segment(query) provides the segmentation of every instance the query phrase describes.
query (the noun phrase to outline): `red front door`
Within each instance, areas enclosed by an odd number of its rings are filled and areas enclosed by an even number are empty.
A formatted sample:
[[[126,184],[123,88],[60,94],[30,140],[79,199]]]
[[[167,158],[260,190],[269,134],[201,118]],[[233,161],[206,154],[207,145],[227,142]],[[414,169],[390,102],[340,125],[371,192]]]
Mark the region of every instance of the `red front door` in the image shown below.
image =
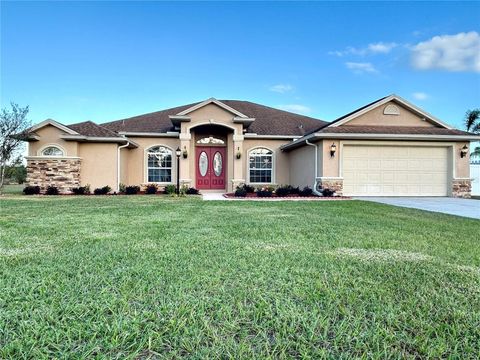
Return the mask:
[[[204,147],[198,146],[196,149],[196,185],[197,189],[225,189],[226,150],[226,147]]]

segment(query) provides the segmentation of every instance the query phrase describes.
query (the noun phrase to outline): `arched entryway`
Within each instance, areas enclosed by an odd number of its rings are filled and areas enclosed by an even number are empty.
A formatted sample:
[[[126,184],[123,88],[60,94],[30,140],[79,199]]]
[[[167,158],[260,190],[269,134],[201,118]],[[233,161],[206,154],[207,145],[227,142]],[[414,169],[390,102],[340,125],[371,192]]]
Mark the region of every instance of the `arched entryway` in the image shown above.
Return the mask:
[[[230,129],[216,125],[203,125],[195,128],[195,168],[196,188],[202,190],[224,190],[227,185],[227,158],[228,134]]]

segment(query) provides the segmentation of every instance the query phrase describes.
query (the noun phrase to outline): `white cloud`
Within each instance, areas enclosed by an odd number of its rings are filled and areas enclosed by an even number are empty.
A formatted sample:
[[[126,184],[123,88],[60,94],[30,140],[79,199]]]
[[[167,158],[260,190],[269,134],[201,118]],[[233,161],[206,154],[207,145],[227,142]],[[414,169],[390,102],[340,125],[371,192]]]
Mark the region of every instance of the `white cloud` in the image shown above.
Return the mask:
[[[330,55],[334,55],[340,57],[346,56],[347,55],[351,55],[362,56],[374,54],[385,54],[390,52],[394,48],[398,46],[398,44],[391,42],[387,43],[381,42],[371,43],[365,47],[361,48],[350,47],[352,46],[347,47],[343,50],[339,51],[331,51],[327,53]]]
[[[311,112],[311,109],[308,107],[304,105],[298,104],[290,104],[286,105],[280,105],[277,107],[283,110],[296,113],[300,113],[307,114]]]
[[[425,93],[421,92],[415,92],[411,95],[417,100],[425,100],[429,98],[429,95]]]
[[[351,70],[355,73],[357,74],[368,73],[377,73],[377,71],[373,65],[371,63],[367,62],[363,63],[353,62],[346,62],[345,64],[347,68]]]
[[[438,69],[455,72],[468,71],[480,72],[480,37],[479,33],[474,31],[466,33],[464,32],[454,35],[448,35],[436,36],[427,41],[418,43],[411,50],[412,59],[412,64],[414,68],[422,70]]]
[[[368,46],[368,50],[373,53],[388,53],[394,48],[399,45],[393,42],[388,43],[378,42],[380,43],[376,43],[370,44]]]
[[[292,86],[288,84],[278,84],[270,87],[269,90],[274,92],[283,93],[289,92],[293,90],[293,86]]]

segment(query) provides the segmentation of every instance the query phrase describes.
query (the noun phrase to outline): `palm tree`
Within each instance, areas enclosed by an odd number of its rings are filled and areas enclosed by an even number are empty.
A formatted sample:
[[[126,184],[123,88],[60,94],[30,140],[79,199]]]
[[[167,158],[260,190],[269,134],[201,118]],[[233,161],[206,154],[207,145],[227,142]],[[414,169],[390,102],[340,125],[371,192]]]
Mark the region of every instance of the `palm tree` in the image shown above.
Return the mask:
[[[466,112],[464,121],[465,125],[467,131],[480,134],[480,109],[472,109],[474,110],[469,110]],[[480,146],[477,146],[471,154],[471,156],[480,156]]]

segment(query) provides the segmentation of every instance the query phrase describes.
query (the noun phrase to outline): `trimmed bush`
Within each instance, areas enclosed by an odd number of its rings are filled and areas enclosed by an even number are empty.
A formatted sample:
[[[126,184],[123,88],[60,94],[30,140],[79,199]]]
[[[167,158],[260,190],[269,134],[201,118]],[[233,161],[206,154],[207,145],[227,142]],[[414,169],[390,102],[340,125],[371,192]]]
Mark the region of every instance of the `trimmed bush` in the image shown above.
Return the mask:
[[[157,185],[153,184],[149,184],[149,186],[148,184],[145,190],[145,194],[156,194],[157,190],[158,190]]]
[[[59,193],[58,188],[54,186],[49,186],[47,189],[45,194],[48,195],[58,195]]]
[[[186,192],[187,195],[197,195],[199,194],[199,190],[193,187],[191,187],[187,189]]]
[[[101,188],[97,188],[94,190],[94,194],[97,195],[104,195],[108,194],[111,190],[111,189],[108,185]]]
[[[237,187],[236,191],[235,192],[235,197],[246,197],[247,195],[247,191],[242,187]]]
[[[294,187],[290,185],[289,184],[290,194],[295,195],[299,195],[301,191],[299,187]]]
[[[237,185],[237,189],[242,189],[246,191],[246,193],[253,194],[251,193],[255,193],[255,188],[252,186],[246,184],[242,184],[238,186]]]
[[[308,186],[307,186],[303,188],[299,193],[300,196],[305,197],[312,196],[313,192],[312,188],[311,188]]]
[[[275,194],[280,197],[288,196],[291,192],[290,192],[292,187],[290,186],[280,186],[275,190]]]
[[[87,186],[73,188],[71,189],[73,194],[78,195],[85,195],[90,193],[90,189],[89,185],[85,185]]]
[[[126,193],[126,185],[122,183],[120,183],[119,186],[119,192],[122,193]]]
[[[166,194],[172,195],[176,193],[176,186],[172,184],[168,185],[166,185],[164,191],[165,195]]]
[[[137,194],[140,190],[140,187],[138,186],[126,186],[125,189],[125,194],[128,195],[133,195]]]
[[[332,197],[334,195],[334,191],[330,190],[332,189],[325,188],[323,189],[322,190],[322,195],[325,197]]]
[[[38,186],[27,186],[23,189],[23,193],[26,195],[35,195],[40,194],[40,187]]]
[[[266,188],[258,190],[257,191],[256,193],[257,197],[267,198],[268,197],[272,197],[273,191],[269,189]]]

